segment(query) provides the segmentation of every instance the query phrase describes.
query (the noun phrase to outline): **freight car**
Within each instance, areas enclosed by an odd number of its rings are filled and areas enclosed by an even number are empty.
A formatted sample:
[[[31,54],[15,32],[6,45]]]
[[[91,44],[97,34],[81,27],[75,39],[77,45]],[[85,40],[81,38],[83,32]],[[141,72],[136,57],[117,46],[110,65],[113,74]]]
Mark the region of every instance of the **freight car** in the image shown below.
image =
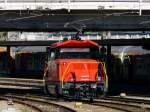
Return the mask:
[[[130,65],[128,66],[131,68],[128,68],[129,73],[128,78],[129,79],[133,81],[134,82],[143,82],[150,81],[150,76],[149,78],[150,74],[150,54],[144,54],[142,55],[133,55],[129,56],[130,61]]]
[[[47,64],[45,68],[44,76],[45,86],[45,90],[48,94],[52,94],[58,96],[62,96],[74,98],[84,98],[82,97],[93,98],[99,96],[100,94],[104,94],[107,92],[108,86],[108,81],[105,67],[105,63],[100,60],[99,55],[99,48],[98,44],[92,41],[88,40],[67,40],[67,41],[55,43],[51,46],[47,48],[48,59],[47,60]]]
[[[0,73],[7,73],[7,63],[6,65],[7,61],[7,53],[5,52],[0,52]]]
[[[123,62],[119,57],[112,56],[112,59],[110,63],[112,64],[112,69],[111,67],[112,71],[111,73],[112,79],[110,79],[116,82],[125,82],[134,83],[150,81],[150,54],[139,54],[141,55],[135,54],[137,55],[133,54],[131,55],[132,54],[124,56]]]
[[[42,78],[42,75],[44,71],[44,66],[46,57],[46,53],[42,52],[30,52],[28,53],[22,52],[18,53],[15,56],[15,67],[16,71],[15,69],[16,74],[20,74],[19,75],[18,77],[22,77],[37,78]]]
[[[15,72],[14,71],[14,62],[15,62],[13,58],[9,55],[7,54],[6,49],[0,48],[0,75],[3,75],[8,76],[8,74]],[[6,73],[7,75],[5,75]]]

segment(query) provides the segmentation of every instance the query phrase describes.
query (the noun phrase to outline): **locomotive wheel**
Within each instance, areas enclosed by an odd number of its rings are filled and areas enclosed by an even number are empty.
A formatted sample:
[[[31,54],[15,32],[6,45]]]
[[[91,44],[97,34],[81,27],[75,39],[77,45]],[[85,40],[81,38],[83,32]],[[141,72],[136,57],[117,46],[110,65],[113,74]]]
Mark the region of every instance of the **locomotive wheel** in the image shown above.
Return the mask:
[[[55,87],[56,97],[59,98],[60,96],[59,92],[59,88],[57,84]]]
[[[48,71],[47,64],[44,71],[44,78],[43,76],[44,82],[44,93],[49,95],[51,93],[49,93],[47,81],[48,77]]]
[[[106,97],[108,92],[108,88],[105,88],[104,86],[103,92],[103,96]]]

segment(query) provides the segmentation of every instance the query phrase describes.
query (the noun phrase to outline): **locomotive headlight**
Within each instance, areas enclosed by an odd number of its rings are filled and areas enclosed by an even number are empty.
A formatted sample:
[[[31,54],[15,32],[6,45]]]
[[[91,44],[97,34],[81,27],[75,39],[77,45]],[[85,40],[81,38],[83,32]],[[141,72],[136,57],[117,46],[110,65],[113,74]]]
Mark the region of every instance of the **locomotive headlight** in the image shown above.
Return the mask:
[[[101,81],[101,77],[98,77],[98,81]]]
[[[91,87],[92,88],[97,88],[97,85],[96,84],[92,84]]]

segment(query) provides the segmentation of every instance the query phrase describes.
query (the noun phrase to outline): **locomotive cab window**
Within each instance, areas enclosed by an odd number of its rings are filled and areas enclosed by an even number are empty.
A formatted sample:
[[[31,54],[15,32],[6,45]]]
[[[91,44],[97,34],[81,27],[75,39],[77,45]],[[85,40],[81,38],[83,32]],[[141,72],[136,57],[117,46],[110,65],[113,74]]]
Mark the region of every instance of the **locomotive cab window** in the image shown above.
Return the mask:
[[[53,50],[50,54],[50,59],[53,59],[51,60],[55,59],[55,52]]]
[[[98,49],[84,48],[60,48],[60,50],[58,58],[63,59],[95,59],[97,56],[95,56],[95,53],[97,55],[96,52],[98,52]],[[95,52],[94,55],[94,56],[93,57],[93,52]]]
[[[52,60],[55,59],[55,51],[53,49],[49,48],[47,48],[48,60]]]

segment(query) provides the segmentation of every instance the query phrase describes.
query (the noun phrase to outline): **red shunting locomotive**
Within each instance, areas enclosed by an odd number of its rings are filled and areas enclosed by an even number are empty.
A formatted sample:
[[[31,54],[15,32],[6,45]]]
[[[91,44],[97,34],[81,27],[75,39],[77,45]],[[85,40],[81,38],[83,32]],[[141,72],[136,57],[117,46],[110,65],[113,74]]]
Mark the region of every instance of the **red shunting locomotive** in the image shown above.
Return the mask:
[[[47,59],[47,63],[45,68],[44,77],[45,86],[45,90],[47,93],[59,96],[63,96],[77,98],[94,98],[98,96],[106,93],[108,88],[108,81],[105,67],[105,63],[100,60],[99,57],[100,52],[98,44],[92,41],[88,40],[66,40],[68,41],[54,43],[49,47],[47,49],[47,55],[48,55]]]

